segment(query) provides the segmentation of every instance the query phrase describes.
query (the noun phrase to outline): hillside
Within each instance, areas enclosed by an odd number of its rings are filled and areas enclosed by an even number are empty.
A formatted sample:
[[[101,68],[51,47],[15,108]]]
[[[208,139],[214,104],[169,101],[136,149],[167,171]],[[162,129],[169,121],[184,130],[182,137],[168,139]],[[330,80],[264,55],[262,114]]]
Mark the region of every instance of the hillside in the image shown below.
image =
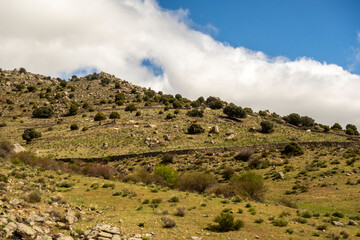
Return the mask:
[[[178,94],[174,96],[137,86],[106,73],[93,74],[80,78],[75,76],[69,81],[29,73],[24,69],[11,71],[1,70],[0,75],[0,105],[1,111],[0,126],[0,204],[2,208],[0,234],[3,238],[23,239],[230,239],[360,239],[359,221],[360,217],[360,153],[356,127],[344,130],[315,123],[310,117],[291,115],[284,117],[266,111],[254,112],[249,108],[242,108],[213,97],[191,101]],[[25,141],[22,136],[25,130],[32,128],[39,133],[36,138]],[[221,213],[223,217],[221,227],[217,226],[214,220]],[[241,221],[236,225],[231,224],[231,217]],[[14,150],[14,143],[20,143],[26,151],[17,146]],[[95,117],[100,111],[107,118]]]

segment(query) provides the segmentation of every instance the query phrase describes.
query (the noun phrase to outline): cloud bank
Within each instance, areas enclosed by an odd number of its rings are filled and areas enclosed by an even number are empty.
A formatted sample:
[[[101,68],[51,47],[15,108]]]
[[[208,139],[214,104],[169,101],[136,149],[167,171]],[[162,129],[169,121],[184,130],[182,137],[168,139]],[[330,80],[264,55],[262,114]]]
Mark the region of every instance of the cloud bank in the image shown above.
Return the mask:
[[[193,100],[200,96],[218,96],[225,100],[233,102],[243,107],[248,106],[256,110],[268,109],[282,115],[295,112],[315,118],[318,122],[329,124],[336,122],[360,124],[360,76],[352,74],[337,65],[322,63],[303,57],[291,61],[283,57],[269,58],[264,53],[247,49],[243,47],[235,47],[214,40],[210,35],[196,30],[192,27],[186,10],[171,11],[160,8],[155,0],[99,0],[95,1],[79,0],[0,0],[0,68],[11,69],[23,66],[29,71],[55,76],[72,73],[76,71],[96,69],[110,73],[134,83],[155,89],[173,93],[179,93]],[[155,66],[157,70],[153,71],[151,66]]]

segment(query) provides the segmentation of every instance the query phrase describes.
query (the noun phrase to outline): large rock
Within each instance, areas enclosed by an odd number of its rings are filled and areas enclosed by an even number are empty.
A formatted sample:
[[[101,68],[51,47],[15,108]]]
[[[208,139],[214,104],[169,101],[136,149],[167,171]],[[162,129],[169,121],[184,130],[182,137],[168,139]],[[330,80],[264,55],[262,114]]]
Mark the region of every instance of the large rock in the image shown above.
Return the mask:
[[[14,207],[16,207],[23,204],[24,200],[22,199],[18,199],[17,198],[10,200],[9,203],[10,204]]]
[[[341,222],[337,221],[332,221],[331,223],[335,226],[339,227],[343,227],[345,224]]]
[[[26,149],[19,144],[17,143],[16,142],[13,146],[13,150],[15,153],[19,153],[25,151]]]
[[[65,214],[65,218],[66,222],[70,225],[74,225],[73,224],[78,221],[78,219],[75,214],[74,212],[70,211],[69,211]]]
[[[215,125],[211,128],[210,133],[213,133],[218,134],[219,132],[219,127],[216,125]]]
[[[13,222],[11,222],[9,223],[5,226],[3,230],[5,233],[4,238],[5,236],[5,239],[10,237],[14,232],[17,228],[17,225]]]
[[[285,180],[285,174],[284,173],[280,171],[281,172],[277,172],[277,174],[276,174],[278,179]]]
[[[92,229],[84,232],[85,238],[86,239],[90,240],[93,239],[110,239],[115,240],[120,239],[120,236],[121,232],[119,228],[110,225],[102,224],[98,224]]]
[[[37,233],[34,229],[29,226],[26,225],[22,223],[18,223],[16,233],[23,237],[25,239],[35,239],[36,233]]]

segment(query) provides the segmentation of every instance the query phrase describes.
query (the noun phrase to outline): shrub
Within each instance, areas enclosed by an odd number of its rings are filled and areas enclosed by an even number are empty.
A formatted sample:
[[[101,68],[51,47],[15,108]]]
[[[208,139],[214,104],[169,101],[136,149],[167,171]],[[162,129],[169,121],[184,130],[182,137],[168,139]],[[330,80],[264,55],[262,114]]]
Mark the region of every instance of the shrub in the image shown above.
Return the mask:
[[[288,225],[288,223],[285,219],[281,218],[277,218],[273,220],[273,225],[276,226],[280,227],[284,227]]]
[[[188,128],[188,133],[191,134],[199,134],[205,132],[204,128],[200,125],[196,123],[191,124]]]
[[[171,197],[168,201],[169,202],[179,202],[179,198],[176,196]]]
[[[26,74],[27,72],[27,70],[25,68],[21,67],[20,66],[19,73],[22,74]]]
[[[242,161],[247,162],[254,153],[255,152],[251,149],[243,149],[245,150],[241,150],[235,157],[236,160],[238,160]]]
[[[12,153],[13,149],[13,145],[8,141],[0,141],[0,158],[5,158],[7,157]]]
[[[175,214],[177,216],[184,217],[186,212],[185,209],[185,207],[177,207],[177,210]]]
[[[68,116],[75,116],[78,112],[79,108],[77,104],[75,103],[71,103],[70,107],[67,114],[65,115]]]
[[[108,165],[94,164],[88,164],[82,169],[82,173],[89,176],[98,177],[102,177],[106,179],[110,179],[115,175],[115,171],[114,168]]]
[[[333,130],[337,131],[337,130],[341,131],[342,130],[342,126],[338,123],[336,123],[330,128]]]
[[[141,112],[139,111],[137,111],[135,115],[136,116],[141,116]]]
[[[243,221],[239,220],[234,221],[234,215],[228,212],[223,212],[214,219],[214,222],[219,223],[216,225],[209,225],[208,229],[212,231],[221,232],[225,232],[239,230],[244,225]]]
[[[223,113],[227,115],[230,118],[246,118],[247,114],[240,106],[236,106],[235,104],[231,103],[223,109]]]
[[[290,142],[292,143],[287,144],[284,149],[281,153],[284,155],[291,156],[299,156],[304,154],[304,152],[300,145],[299,144],[295,142]]]
[[[204,111],[201,109],[191,109],[193,110],[189,110],[186,115],[190,117],[203,117],[204,115]]]
[[[68,182],[64,181],[66,182],[61,182],[56,184],[57,187],[66,188],[70,188],[74,186],[76,184],[74,183]]]
[[[352,124],[347,124],[346,127],[346,134],[351,135],[359,135],[359,133],[356,126]]]
[[[208,188],[216,183],[214,176],[208,173],[196,172],[188,172],[190,173],[185,173],[180,177],[179,182],[179,189],[183,191],[193,191],[197,192],[202,193]]]
[[[79,127],[76,123],[72,123],[74,124],[71,124],[70,129],[73,130],[78,130],[79,128]]]
[[[207,98],[206,103],[211,109],[221,109],[223,106],[224,105],[222,101],[218,98],[210,96],[210,97]]]
[[[101,121],[106,120],[106,115],[103,113],[102,112],[98,112],[94,117],[94,121],[99,121],[99,125],[101,125]]]
[[[264,201],[265,197],[266,188],[263,181],[263,178],[259,175],[253,172],[248,172],[239,176],[235,175],[230,179],[230,183],[235,189],[239,194],[247,198],[257,201]]]
[[[337,212],[332,213],[332,216],[340,218],[343,218],[344,216],[344,214],[340,212],[337,211]]]
[[[301,122],[302,126],[309,127],[313,127],[315,124],[315,120],[310,117],[306,116],[302,116],[301,118]]]
[[[221,173],[222,177],[226,180],[229,180],[233,175],[235,171],[233,168],[226,166],[228,167],[225,167],[223,171]]]
[[[137,111],[137,108],[135,104],[131,103],[132,104],[127,105],[125,109],[125,111],[128,111],[132,113],[133,111]]]
[[[38,138],[41,137],[41,133],[36,131],[34,128],[27,128],[29,129],[25,129],[23,134],[22,135],[23,140],[25,140],[27,144],[31,143],[31,142],[34,138]]]
[[[161,164],[168,164],[173,163],[175,155],[170,153],[165,153],[162,157]]]
[[[173,220],[167,217],[162,217],[164,218],[161,218],[163,228],[174,228],[176,226],[176,222]]]
[[[168,115],[167,113],[166,119],[171,119],[175,118],[175,115],[170,113]]]
[[[37,108],[33,111],[32,116],[34,118],[48,118],[52,117],[54,113],[52,108],[47,107],[41,107]]]
[[[167,186],[171,187],[172,188],[176,186],[178,180],[178,176],[177,171],[172,168],[169,166],[162,165],[158,165],[155,169],[154,171],[154,175],[160,176],[165,179]]]
[[[182,104],[179,100],[175,99],[173,103],[173,108],[178,109],[178,108],[182,108]]]
[[[41,201],[41,193],[38,191],[33,191],[28,194],[24,196],[24,200],[30,203],[37,203]]]
[[[261,130],[262,133],[270,133],[274,131],[273,128],[274,128],[274,124],[270,121],[262,121],[260,124],[262,129]]]
[[[116,119],[120,119],[120,114],[117,112],[111,112],[109,116],[109,119],[113,119],[114,124],[116,121]]]
[[[301,121],[301,118],[299,114],[295,113],[292,113],[282,118],[288,123],[296,126],[300,125]]]

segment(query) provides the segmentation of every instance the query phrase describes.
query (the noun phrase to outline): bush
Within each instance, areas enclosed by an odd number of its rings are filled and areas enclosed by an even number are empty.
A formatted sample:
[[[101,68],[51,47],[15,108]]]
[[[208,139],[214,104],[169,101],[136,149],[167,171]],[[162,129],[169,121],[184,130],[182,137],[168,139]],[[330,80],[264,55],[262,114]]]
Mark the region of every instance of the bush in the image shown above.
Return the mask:
[[[169,166],[162,165],[158,165],[155,169],[153,174],[161,177],[165,179],[167,186],[169,186],[171,188],[175,187],[177,183],[178,179],[178,175],[176,170],[175,170]]]
[[[177,216],[184,217],[186,212],[185,209],[185,207],[177,207],[177,212],[174,214]]]
[[[232,168],[228,166],[226,167],[225,167],[221,173],[222,177],[226,180],[228,180],[232,177],[235,172],[236,171]]]
[[[0,158],[5,158],[7,157],[12,153],[13,149],[13,145],[8,141],[0,141]]]
[[[70,107],[67,114],[65,115],[68,116],[75,116],[78,112],[79,108],[77,104],[75,103],[71,103]]]
[[[304,154],[304,152],[300,145],[299,144],[295,142],[290,142],[292,143],[287,144],[284,149],[281,153],[284,155],[291,156],[299,156]]]
[[[230,183],[239,194],[247,198],[257,201],[264,201],[265,198],[266,188],[263,181],[263,178],[259,175],[253,172],[248,172],[239,176],[235,175],[230,179]]]
[[[270,121],[262,121],[260,124],[262,129],[261,130],[262,133],[270,133],[274,131],[273,128],[274,128],[274,124]]]
[[[288,123],[296,126],[300,125],[301,121],[301,118],[299,114],[295,113],[292,113],[282,118]]]
[[[204,128],[201,125],[195,123],[191,124],[188,128],[188,133],[191,134],[199,134],[205,132]]]
[[[131,103],[132,104],[127,105],[125,109],[125,111],[128,111],[132,113],[133,111],[137,111],[137,108],[135,104]]]
[[[302,116],[301,118],[301,122],[302,126],[309,127],[313,127],[315,124],[315,120],[310,117],[306,116]]]
[[[78,130],[79,128],[79,126],[75,123],[73,123],[70,127],[71,130]]]
[[[201,108],[200,110],[198,109],[191,109],[193,110],[189,110],[186,115],[190,117],[202,117],[204,116],[204,112]]]
[[[106,120],[106,115],[103,113],[102,112],[98,112],[94,117],[94,121],[99,121],[99,125],[101,125],[101,121]]]
[[[223,106],[224,105],[222,101],[218,98],[210,96],[210,97],[207,98],[206,102],[207,106],[208,106],[212,109],[221,109]]]
[[[75,184],[76,183],[68,182],[64,181],[66,182],[61,182],[56,184],[57,187],[66,188],[70,188],[74,186]]]
[[[29,129],[25,129],[23,134],[22,135],[23,140],[25,140],[27,144],[31,143],[31,142],[34,138],[38,138],[41,137],[41,133],[36,131],[34,128],[27,128]]]
[[[166,119],[171,119],[175,118],[175,115],[170,113],[168,115],[167,113]]]
[[[169,153],[165,153],[162,157],[161,164],[168,164],[173,163],[174,159],[174,156],[176,155]]]
[[[52,109],[48,107],[40,107],[36,109],[35,109],[32,114],[32,117],[35,118],[48,118],[52,117],[54,113]]]
[[[341,131],[342,130],[342,126],[338,123],[336,123],[330,128],[333,130],[338,131],[336,130]]]
[[[214,222],[219,223],[216,225],[209,225],[208,229],[212,231],[221,232],[225,232],[239,230],[244,225],[243,221],[239,220],[234,221],[234,215],[228,212],[223,212],[214,219]]]
[[[245,150],[241,150],[235,157],[236,160],[238,160],[242,161],[247,162],[254,153],[255,152],[251,149],[243,149]]]
[[[240,106],[236,106],[235,104],[231,103],[223,109],[223,113],[227,115],[230,118],[246,118],[247,114]]]
[[[212,186],[216,183],[216,180],[214,176],[208,173],[196,172],[188,172],[190,173],[185,173],[180,177],[178,185],[180,190],[185,191],[193,191],[197,192],[202,193],[208,188]]]
[[[26,74],[27,72],[27,70],[25,68],[21,67],[20,66],[19,73],[22,74]]]
[[[283,227],[287,226],[288,224],[288,223],[285,219],[281,218],[277,218],[273,220],[273,222],[274,226]]]
[[[174,228],[176,226],[176,222],[173,220],[167,217],[162,217],[164,218],[161,218],[163,228]]]
[[[351,135],[359,135],[359,133],[356,126],[352,124],[347,124],[346,127],[346,134]]]
[[[102,177],[105,179],[110,179],[114,176],[116,172],[113,167],[109,166],[110,165],[92,164],[88,164],[82,169],[82,173],[89,176],[96,177]]]
[[[41,193],[38,191],[33,191],[28,194],[24,196],[24,200],[30,203],[37,203],[41,201]]]
[[[109,116],[109,119],[113,119],[114,124],[116,121],[116,119],[120,119],[120,114],[117,112],[111,112]]]
[[[182,108],[182,104],[179,100],[175,99],[173,103],[173,108],[178,109],[178,108]]]

